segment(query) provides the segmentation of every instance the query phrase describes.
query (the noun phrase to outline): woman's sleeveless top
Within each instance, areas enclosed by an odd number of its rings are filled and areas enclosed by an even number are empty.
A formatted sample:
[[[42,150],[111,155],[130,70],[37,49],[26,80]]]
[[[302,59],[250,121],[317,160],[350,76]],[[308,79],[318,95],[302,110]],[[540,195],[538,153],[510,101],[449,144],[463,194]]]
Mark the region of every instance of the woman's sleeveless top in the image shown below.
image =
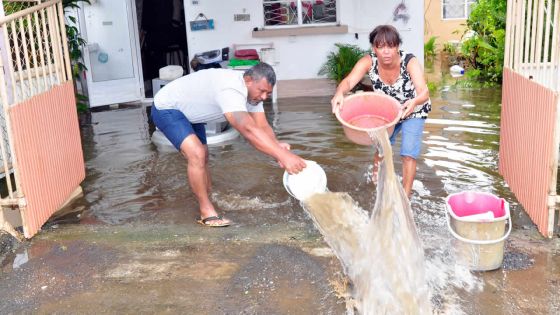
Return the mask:
[[[401,59],[400,66],[400,74],[394,84],[390,85],[383,82],[380,77],[378,61],[377,57],[373,51],[371,52],[372,66],[369,72],[369,76],[372,82],[374,90],[382,91],[384,93],[398,100],[402,105],[407,101],[416,97],[417,93],[407,68],[408,62],[415,56],[410,53],[406,53],[399,49],[399,54]],[[431,109],[431,102],[429,99],[423,104],[417,105],[412,113],[404,119],[417,118],[426,119]]]

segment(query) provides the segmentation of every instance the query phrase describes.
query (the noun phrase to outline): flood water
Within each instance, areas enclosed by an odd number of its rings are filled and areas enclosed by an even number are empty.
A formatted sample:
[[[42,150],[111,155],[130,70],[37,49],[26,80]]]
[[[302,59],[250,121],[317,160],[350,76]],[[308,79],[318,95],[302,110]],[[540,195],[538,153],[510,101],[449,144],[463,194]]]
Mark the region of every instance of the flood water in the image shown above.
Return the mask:
[[[391,146],[386,129],[379,129],[368,133],[380,156],[387,156],[380,162],[378,179],[374,180],[377,187],[376,205],[369,215],[346,194],[327,192],[315,194],[304,200],[304,208],[310,215],[327,242],[340,260],[353,285],[352,298],[359,314],[431,314],[431,300],[425,274],[427,269],[425,265],[424,249],[419,239],[408,199],[405,192],[395,174]]]
[[[185,163],[179,153],[159,152],[151,140],[146,107],[129,107],[93,113],[89,124],[81,128],[88,177],[83,181],[84,196],[73,204],[68,214],[48,223],[42,232],[3,262],[0,278],[0,295],[12,297],[0,301],[0,308],[14,314],[33,310],[42,313],[70,310],[81,313],[94,313],[100,308],[110,313],[277,314],[343,314],[352,308],[344,303],[352,286],[344,279],[343,268],[329,249],[313,222],[297,201],[290,197],[282,185],[282,171],[271,158],[259,153],[241,138],[210,148],[210,166],[213,184],[212,197],[220,212],[236,223],[232,227],[217,229],[199,227],[195,222],[198,207],[187,183]],[[432,96],[433,110],[425,127],[424,143],[411,199],[411,208],[427,261],[426,273],[432,294],[431,303],[434,314],[556,314],[560,312],[560,246],[557,240],[542,240],[498,172],[500,93],[495,89],[471,91],[445,88]],[[265,106],[269,120],[281,141],[290,143],[294,152],[321,165],[327,173],[329,191],[346,193],[369,214],[375,206],[376,188],[371,178],[373,157],[372,148],[355,145],[344,137],[341,126],[330,112],[329,97],[280,99],[277,107]],[[466,190],[490,192],[511,202],[514,231],[506,243],[505,268],[485,273],[472,273],[458,263],[453,250],[455,242],[447,230],[444,199],[449,194]],[[396,174],[401,174],[400,158],[394,158]],[[371,265],[375,268],[375,257],[371,257]],[[21,262],[14,263],[18,254]]]

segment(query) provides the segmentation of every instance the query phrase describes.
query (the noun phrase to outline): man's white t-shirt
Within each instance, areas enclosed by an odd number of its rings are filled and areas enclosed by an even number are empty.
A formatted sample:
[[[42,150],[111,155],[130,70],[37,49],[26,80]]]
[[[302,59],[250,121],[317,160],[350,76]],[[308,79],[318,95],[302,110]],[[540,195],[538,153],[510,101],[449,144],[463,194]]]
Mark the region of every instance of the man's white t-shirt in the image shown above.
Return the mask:
[[[223,118],[224,113],[240,111],[249,112],[264,112],[262,102],[256,105],[252,105],[247,102],[247,97],[248,91],[243,78],[243,72],[229,69],[207,69],[195,72],[177,79],[164,86],[154,97],[154,104],[158,110],[173,109],[180,110],[187,118],[192,123],[202,123],[221,118]]]

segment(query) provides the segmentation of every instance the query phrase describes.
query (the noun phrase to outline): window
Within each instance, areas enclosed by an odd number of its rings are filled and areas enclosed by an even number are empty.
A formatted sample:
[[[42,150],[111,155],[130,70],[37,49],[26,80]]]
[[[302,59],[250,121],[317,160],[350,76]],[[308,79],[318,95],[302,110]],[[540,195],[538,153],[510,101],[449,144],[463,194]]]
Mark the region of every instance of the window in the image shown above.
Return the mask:
[[[469,15],[472,10],[473,6],[476,2],[476,0],[442,0],[442,17],[444,20],[449,19],[466,19]]]
[[[336,0],[313,0],[311,1],[297,0],[290,1],[286,0],[263,0],[264,18],[264,26],[268,28],[280,26],[313,26],[326,24],[334,25],[337,21]]]

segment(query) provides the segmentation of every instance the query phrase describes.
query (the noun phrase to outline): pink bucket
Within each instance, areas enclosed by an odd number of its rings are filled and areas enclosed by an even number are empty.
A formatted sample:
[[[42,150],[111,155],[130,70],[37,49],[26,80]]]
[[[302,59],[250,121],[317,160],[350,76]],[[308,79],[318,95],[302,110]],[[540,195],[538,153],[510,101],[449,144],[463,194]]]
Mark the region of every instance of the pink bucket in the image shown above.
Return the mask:
[[[370,145],[374,144],[374,140],[372,140],[368,132],[383,128],[387,129],[389,136],[393,132],[394,126],[400,119],[402,111],[400,103],[394,98],[378,92],[363,92],[350,95],[345,98],[342,108],[335,112],[336,117],[342,124],[346,137],[357,144],[366,145]]]
[[[447,209],[446,214],[449,231],[460,242],[457,250],[460,258],[463,258],[471,270],[493,270],[498,268],[502,265],[504,252],[504,242],[510,234],[512,226],[510,218],[509,205],[507,201],[492,194],[488,193],[472,191],[463,192],[449,195],[446,199],[446,205]],[[505,231],[506,220],[510,220],[508,231]]]

